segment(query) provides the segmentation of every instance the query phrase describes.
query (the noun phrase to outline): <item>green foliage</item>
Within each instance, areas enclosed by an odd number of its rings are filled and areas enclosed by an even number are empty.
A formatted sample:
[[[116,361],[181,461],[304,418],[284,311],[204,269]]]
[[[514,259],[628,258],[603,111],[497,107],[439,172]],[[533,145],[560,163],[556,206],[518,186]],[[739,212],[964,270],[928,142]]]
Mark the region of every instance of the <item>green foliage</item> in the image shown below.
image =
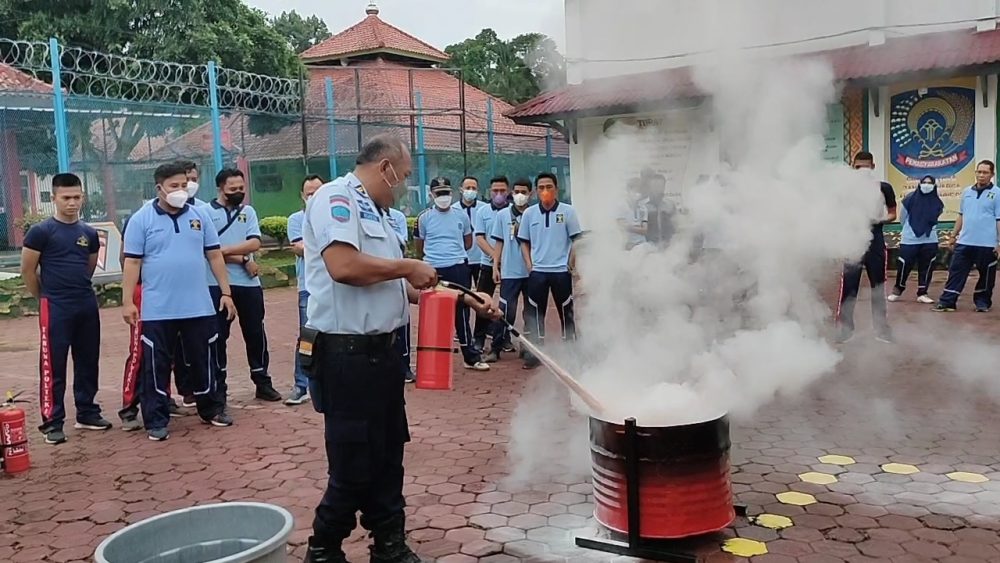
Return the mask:
[[[314,15],[304,18],[294,10],[285,12],[271,20],[272,25],[276,31],[284,37],[295,52],[300,53],[330,37],[331,33],[322,19]]]
[[[278,241],[280,247],[283,247],[287,237],[287,217],[281,216],[270,216],[262,219],[259,224],[262,233],[273,238]]]
[[[555,88],[565,84],[565,61],[551,38],[537,33],[524,34],[507,41],[500,39],[494,30],[486,28],[474,37],[457,44],[446,47],[445,52],[451,56],[450,65],[461,70],[465,82],[512,104],[521,103],[537,95],[541,90]]]
[[[25,213],[22,217],[14,221],[14,226],[20,229],[25,235],[32,226],[43,221],[49,217],[46,215],[35,213]]]

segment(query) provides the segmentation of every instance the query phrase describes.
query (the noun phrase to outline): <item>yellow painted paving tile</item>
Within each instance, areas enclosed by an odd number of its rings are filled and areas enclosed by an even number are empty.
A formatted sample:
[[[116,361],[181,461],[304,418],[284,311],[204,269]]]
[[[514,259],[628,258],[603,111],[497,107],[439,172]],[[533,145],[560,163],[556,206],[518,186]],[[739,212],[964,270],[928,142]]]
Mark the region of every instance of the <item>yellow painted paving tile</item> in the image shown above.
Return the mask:
[[[915,466],[909,464],[895,463],[888,463],[881,466],[882,470],[887,473],[906,475],[914,474],[919,472],[919,469]]]
[[[835,476],[823,473],[815,472],[806,472],[808,473],[799,474],[798,476],[803,482],[821,485],[829,485],[837,482],[838,480]]]
[[[817,503],[817,501],[814,496],[810,494],[791,491],[777,494],[776,496],[779,501],[783,503],[798,506],[805,506]]]
[[[792,520],[785,516],[765,513],[755,516],[750,520],[753,524],[775,530],[781,530],[793,526]]]
[[[848,456],[838,455],[832,454],[830,455],[825,455],[817,458],[821,463],[835,465],[850,465],[856,463],[856,462],[852,457]]]
[[[982,474],[967,472],[953,472],[946,475],[949,479],[956,481],[968,483],[982,483],[990,480]]]
[[[764,555],[768,553],[766,545],[760,541],[743,538],[732,538],[725,541],[722,546],[723,551],[741,557],[750,557]]]

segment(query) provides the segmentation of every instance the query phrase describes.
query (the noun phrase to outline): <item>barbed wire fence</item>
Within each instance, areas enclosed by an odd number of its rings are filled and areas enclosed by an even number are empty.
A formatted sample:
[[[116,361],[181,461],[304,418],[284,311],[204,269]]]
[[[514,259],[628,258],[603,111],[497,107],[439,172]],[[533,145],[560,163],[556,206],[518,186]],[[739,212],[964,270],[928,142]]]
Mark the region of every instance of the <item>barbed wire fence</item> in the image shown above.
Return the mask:
[[[359,146],[374,134],[391,132],[406,140],[415,160],[408,201],[400,202],[401,209],[414,214],[427,205],[426,186],[432,176],[477,176],[483,184],[491,177],[505,173],[512,179],[551,170],[568,180],[568,147],[549,130],[514,125],[501,118],[491,98],[457,80],[444,78],[446,70],[401,67],[308,67],[296,78],[282,78],[223,68],[211,62],[198,65],[138,59],[46,42],[0,40],[0,255],[18,249],[26,226],[53,212],[50,187],[52,175],[66,170],[81,175],[87,195],[84,219],[92,222],[109,221],[118,224],[155,193],[152,172],[159,164],[184,158],[199,164],[203,199],[214,196],[214,176],[223,166],[235,166],[248,174],[251,201],[261,216],[289,214],[300,206],[301,181],[309,173],[331,178],[351,170]]]

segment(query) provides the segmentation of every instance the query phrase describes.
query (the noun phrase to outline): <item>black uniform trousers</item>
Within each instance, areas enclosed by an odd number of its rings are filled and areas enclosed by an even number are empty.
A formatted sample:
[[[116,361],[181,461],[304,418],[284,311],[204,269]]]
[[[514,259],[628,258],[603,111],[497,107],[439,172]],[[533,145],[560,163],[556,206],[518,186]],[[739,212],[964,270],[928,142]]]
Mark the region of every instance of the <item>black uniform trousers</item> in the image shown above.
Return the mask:
[[[320,544],[337,547],[357,525],[356,512],[361,511],[361,525],[370,531],[398,518],[404,518],[403,475],[403,445],[410,440],[405,410],[404,389],[404,365],[400,355],[387,335],[379,335],[369,340],[382,339],[380,344],[355,346],[351,349],[336,345],[336,335],[320,334],[314,349],[312,377],[316,382],[323,414],[329,478],[325,492],[316,510],[313,525],[314,535]]]
[[[74,366],[73,390],[77,422],[92,420],[100,415],[101,411],[95,400],[98,387],[99,354],[100,342],[100,319],[96,297],[92,294],[86,298],[53,300],[43,297],[40,301],[39,328],[40,332],[40,402],[42,423],[39,428],[44,431],[62,429],[65,418],[64,398],[67,384],[67,360],[71,352]]]
[[[510,278],[501,280],[499,305],[503,318],[506,322],[500,321],[495,322],[492,328],[493,351],[499,352],[503,346],[511,343],[511,336],[508,326],[513,326],[516,320],[518,302],[523,296],[522,308],[523,306],[522,317],[526,319],[528,304],[526,289],[527,278]],[[527,325],[521,332],[526,338],[529,332]]]
[[[525,290],[528,305],[525,311],[525,327],[532,335],[532,340],[540,342],[544,341],[545,333],[545,319],[549,296],[551,292],[562,327],[562,340],[576,340],[576,332],[572,288],[572,275],[568,272],[551,273],[532,271],[526,281]]]
[[[969,275],[973,267],[977,269],[979,276],[973,298],[976,307],[988,309],[992,307],[992,297],[996,279],[997,257],[994,248],[963,245],[959,244],[955,246],[944,291],[938,303],[948,307],[955,307]]]
[[[456,333],[465,363],[471,365],[480,361],[482,351],[476,347],[470,327],[470,309],[460,301],[456,309]],[[436,268],[439,279],[469,287],[471,283],[471,274],[468,264],[463,263],[443,268]]]
[[[495,293],[497,286],[493,278],[493,268],[489,265],[480,265],[478,277],[475,282],[477,291],[491,295]],[[482,351],[487,335],[492,335],[491,327],[495,326],[496,322],[477,314],[473,332],[476,344]]]
[[[224,399],[214,381],[217,362],[218,325],[214,315],[194,318],[148,321],[142,321],[142,372],[139,385],[140,403],[144,425],[147,430],[165,428],[169,420],[169,377],[178,339],[182,340],[189,367],[184,387],[194,394],[198,413],[204,420],[210,419],[223,411]]]
[[[470,285],[466,286],[477,291],[484,291],[478,288],[478,286],[480,279],[481,272],[485,269],[489,269],[488,267],[484,267],[480,264],[469,264],[470,278]],[[474,240],[473,244],[476,244]]]
[[[265,307],[262,287],[230,286],[233,301],[236,308],[238,320],[245,344],[251,379],[255,385],[271,385],[272,381],[269,375],[269,355],[264,325]],[[224,398],[228,389],[227,380],[227,343],[231,330],[232,320],[227,319],[225,311],[220,311],[221,289],[217,286],[209,286],[214,306],[217,312],[219,336],[218,349],[218,370],[216,376],[217,384]]]
[[[916,268],[918,281],[917,296],[926,295],[931,279],[938,250],[938,243],[926,243],[924,244],[901,244],[899,248],[897,275],[894,289],[897,295],[901,295],[905,292],[907,279],[912,271]]]
[[[845,265],[843,270],[839,306],[837,314],[837,320],[842,329],[852,333],[855,327],[854,318],[854,308],[857,300],[863,269],[867,274],[871,288],[871,302],[873,326],[876,331],[882,333],[888,331],[887,310],[887,304],[884,288],[886,280],[886,270],[887,252],[884,240],[881,236],[876,236],[870,245],[861,262]]]

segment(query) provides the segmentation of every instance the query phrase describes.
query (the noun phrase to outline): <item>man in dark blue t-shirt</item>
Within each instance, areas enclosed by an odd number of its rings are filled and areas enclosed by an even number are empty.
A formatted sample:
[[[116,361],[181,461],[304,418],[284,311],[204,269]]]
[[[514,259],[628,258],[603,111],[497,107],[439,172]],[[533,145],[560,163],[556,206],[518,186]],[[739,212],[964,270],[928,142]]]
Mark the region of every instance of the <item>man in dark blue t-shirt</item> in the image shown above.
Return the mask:
[[[83,205],[84,193],[80,179],[72,174],[57,174],[52,181],[52,196],[56,211],[52,217],[32,227],[24,239],[21,266],[22,277],[28,290],[40,301],[40,400],[42,424],[39,428],[51,445],[66,441],[63,429],[65,415],[64,400],[68,354],[72,348],[74,368],[73,392],[77,412],[75,429],[106,430],[112,427],[111,423],[103,418],[95,399],[98,388],[98,373],[100,338],[100,321],[97,300],[91,283],[100,247],[97,231],[80,220],[80,211]]]

